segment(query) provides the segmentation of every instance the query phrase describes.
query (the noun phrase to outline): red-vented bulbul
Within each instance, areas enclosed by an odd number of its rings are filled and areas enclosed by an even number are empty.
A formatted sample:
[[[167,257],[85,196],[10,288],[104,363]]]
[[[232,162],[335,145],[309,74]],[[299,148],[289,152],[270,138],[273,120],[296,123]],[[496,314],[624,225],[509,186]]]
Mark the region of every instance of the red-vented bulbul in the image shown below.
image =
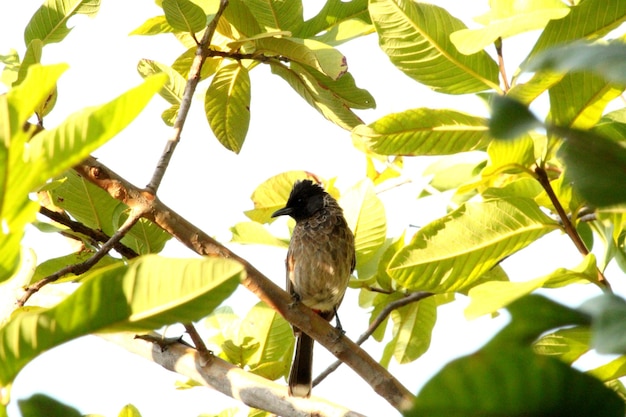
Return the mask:
[[[303,180],[295,183],[285,207],[274,212],[272,216],[288,215],[295,219],[296,223],[291,239],[286,260],[287,278],[287,290],[297,301],[301,302],[329,321],[336,315],[336,311],[342,300],[355,264],[354,237],[343,215],[343,211],[335,199],[320,186],[309,180]],[[294,327],[296,342],[295,354],[289,377],[289,394],[298,397],[309,397],[311,392],[313,339],[299,329]]]

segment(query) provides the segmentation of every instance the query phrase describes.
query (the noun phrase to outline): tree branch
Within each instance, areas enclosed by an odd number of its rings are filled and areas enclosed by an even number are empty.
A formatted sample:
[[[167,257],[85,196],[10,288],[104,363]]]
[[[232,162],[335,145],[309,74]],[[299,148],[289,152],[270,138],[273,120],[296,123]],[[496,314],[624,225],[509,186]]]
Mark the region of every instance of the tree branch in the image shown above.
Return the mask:
[[[205,256],[217,256],[236,260],[244,266],[247,276],[242,280],[242,284],[260,299],[280,313],[288,321],[303,330],[356,372],[382,397],[398,410],[403,411],[411,407],[414,397],[399,381],[357,345],[331,327],[328,322],[300,303],[293,305],[291,296],[275,284],[245,260],[237,255],[166,206],[157,197],[153,197],[151,209],[145,212],[144,216],[158,225],[196,253]],[[93,158],[90,158],[75,168],[84,178],[107,191],[114,197],[127,198],[131,196],[143,196],[142,190],[137,188]],[[133,201],[126,201],[131,207]],[[94,171],[100,175],[94,176]]]
[[[173,135],[167,142],[164,150],[154,170],[152,178],[146,187],[147,191],[155,195],[160,185],[175,149],[180,140],[181,134],[189,111],[191,106],[193,95],[200,80],[201,69],[206,59],[209,55],[209,46],[211,42],[219,20],[228,4],[228,0],[221,0],[219,8],[214,17],[208,25],[201,40],[198,44],[194,60],[193,60],[176,119],[173,126]]]
[[[538,166],[535,169],[536,178],[546,192],[556,211],[563,225],[565,231],[581,254],[585,256],[589,254],[589,250],[588,250],[564,209],[554,191],[549,180],[547,173],[542,167]],[[598,283],[603,286],[605,290],[612,292],[610,284],[601,271],[597,267]]]
[[[360,346],[365,342],[384,321],[391,313],[394,310],[404,306],[421,300],[434,295],[434,293],[426,292],[417,292],[408,295],[404,298],[392,302],[383,308],[379,314],[364,333],[357,339],[356,344]],[[315,386],[322,382],[325,378],[333,372],[340,366],[342,362],[337,360],[315,378],[312,384]]]
[[[208,362],[195,350],[181,343],[170,343],[164,349],[158,344],[129,333],[116,333],[99,335],[104,339],[116,344],[133,353],[159,364],[169,370],[190,378],[206,386],[214,389],[228,396],[239,400],[249,406],[269,411],[284,417],[301,417],[308,416],[331,417],[365,417],[338,404],[331,403],[322,398],[316,397],[305,399],[289,397],[285,386],[246,371],[217,357],[212,357]]]

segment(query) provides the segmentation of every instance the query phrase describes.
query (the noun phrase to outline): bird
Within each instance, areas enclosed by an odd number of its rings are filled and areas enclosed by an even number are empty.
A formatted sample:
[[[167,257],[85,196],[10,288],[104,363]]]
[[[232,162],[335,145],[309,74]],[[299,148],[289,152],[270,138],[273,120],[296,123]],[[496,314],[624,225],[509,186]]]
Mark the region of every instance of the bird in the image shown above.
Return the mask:
[[[301,180],[295,182],[285,206],[272,214],[272,218],[284,215],[292,217],[296,222],[291,238],[286,259],[286,287],[295,302],[300,302],[330,322],[335,316],[338,329],[343,332],[337,314],[337,310],[342,301],[356,262],[354,236],[337,201],[319,185],[310,180]],[[288,380],[289,396],[308,398],[311,394],[312,380],[313,339],[294,325],[293,331],[296,338],[295,352]]]

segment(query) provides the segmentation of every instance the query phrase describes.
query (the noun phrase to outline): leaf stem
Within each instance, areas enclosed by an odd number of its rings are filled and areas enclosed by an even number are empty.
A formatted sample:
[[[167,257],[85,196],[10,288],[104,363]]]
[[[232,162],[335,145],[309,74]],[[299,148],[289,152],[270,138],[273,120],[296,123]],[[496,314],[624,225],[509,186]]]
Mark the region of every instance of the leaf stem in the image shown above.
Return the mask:
[[[502,46],[502,39],[500,36],[495,42],[495,46],[498,58],[498,64],[500,72],[504,86],[504,93],[509,92],[510,86],[506,72],[505,67]]]
[[[535,169],[535,177],[546,192],[556,211],[563,225],[565,232],[570,238],[580,253],[584,256],[588,255],[589,251],[579,234],[573,225],[569,217],[565,211],[554,191],[549,180],[546,170],[542,167],[538,166]],[[612,292],[610,284],[601,271],[597,268],[598,279],[598,283],[603,286],[606,291]]]

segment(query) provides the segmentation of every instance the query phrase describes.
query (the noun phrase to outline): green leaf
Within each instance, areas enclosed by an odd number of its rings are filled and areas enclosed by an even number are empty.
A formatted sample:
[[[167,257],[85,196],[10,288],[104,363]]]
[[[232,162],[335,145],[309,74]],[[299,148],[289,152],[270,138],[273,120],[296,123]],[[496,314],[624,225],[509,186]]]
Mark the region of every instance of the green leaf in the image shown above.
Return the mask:
[[[205,28],[206,22],[206,15],[201,7],[188,0],[162,0],[162,7],[167,21],[170,26],[179,31],[191,33],[201,32]]]
[[[541,71],[532,75],[532,78],[524,83],[520,83],[514,82],[511,88],[507,93],[507,97],[519,102],[524,105],[528,106],[539,96],[561,80],[565,74],[546,71]]]
[[[490,175],[498,175],[504,172],[521,172],[530,167],[535,163],[534,141],[529,135],[524,135],[510,140],[493,140],[489,145],[488,149],[489,163],[481,173],[484,178]]]
[[[226,7],[217,28],[219,32],[232,39],[250,38],[260,33],[264,32],[248,6],[246,1],[242,0],[229,0],[228,7]]]
[[[56,205],[69,213],[76,219],[88,227],[102,231],[111,237],[125,219],[125,213],[127,206],[123,203],[113,198],[105,191],[86,180],[70,169],[63,175],[64,179],[60,185],[49,191],[51,201]],[[171,237],[168,233],[146,219],[140,219],[124,238],[121,242],[132,248],[138,253],[143,254],[159,252]]]
[[[582,356],[582,355],[590,350],[591,336],[591,332],[588,327],[578,326],[576,327],[561,329],[542,337],[533,344],[533,350],[539,354],[549,356],[556,357],[564,363],[571,364]],[[594,374],[593,376],[599,377]]]
[[[374,30],[368,10],[368,0],[355,0],[348,2],[337,0],[327,0],[321,10],[315,16],[304,23],[300,31],[293,35],[302,38],[314,38],[330,45],[338,45],[351,39],[371,33]]]
[[[163,120],[170,126],[172,126],[178,114],[179,107],[183,97],[187,80],[180,74],[172,68],[166,65],[147,59],[141,59],[138,64],[137,69],[139,73],[144,79],[156,74],[164,73],[168,76],[167,81],[158,94],[172,106],[165,110],[162,116]]]
[[[148,19],[141,25],[129,33],[129,35],[155,35],[167,33],[173,33],[177,31],[174,28],[170,26],[166,19],[164,15],[160,16],[156,16]]]
[[[554,131],[566,139],[557,153],[565,161],[566,171],[573,183],[574,187],[586,201],[597,207],[602,207],[616,205],[626,202],[626,191],[621,180],[626,174],[626,149],[620,144],[592,132],[553,127]]]
[[[95,252],[92,250],[82,250],[68,255],[67,255],[47,260],[38,265],[29,283],[30,284],[34,283],[70,265],[81,263],[86,261],[93,256]],[[93,268],[99,268],[115,264],[122,262],[123,261],[107,255],[100,260]],[[71,274],[65,278],[61,278],[54,282],[55,284],[69,281],[77,279],[76,275]]]
[[[467,94],[492,89],[499,90],[498,67],[485,51],[469,56],[460,53],[449,39],[451,33],[467,28],[462,22],[449,14],[445,9],[433,5],[405,0],[370,0],[369,6],[371,17],[379,37],[380,46],[396,67],[415,80],[435,90],[449,94]]]
[[[11,48],[6,55],[0,55],[0,62],[4,64],[0,79],[1,82],[8,87],[12,86],[18,77],[18,73],[21,67],[20,58],[16,50]]]
[[[366,147],[379,154],[388,155],[445,155],[479,149],[485,149],[490,140],[486,123],[486,119],[451,110],[421,108],[388,115],[368,125],[357,126],[353,131],[353,140],[363,141]]]
[[[250,117],[251,86],[248,72],[244,66],[236,63],[224,66],[218,70],[206,93],[205,100],[205,110],[208,122],[216,137],[224,147],[236,153],[241,150],[249,127]]]
[[[550,20],[564,18],[571,9],[559,0],[530,0],[522,2],[499,1],[491,2],[491,10],[485,14],[474,19],[485,27],[477,29],[463,29],[451,34],[450,38],[459,51],[469,55],[480,51],[492,44],[499,38],[505,38],[522,33],[543,28]]]
[[[84,109],[68,117],[64,122],[52,129],[42,131],[33,137],[30,143],[30,150],[24,161],[29,166],[28,175],[21,180],[31,185],[31,187],[41,185],[48,179],[60,174],[82,161],[93,151],[116,135],[135,119],[152,98],[162,87],[165,81],[164,76],[154,76],[146,79],[141,85],[130,90],[104,105]]]
[[[33,39],[28,46],[21,64],[19,67],[18,76],[15,82],[15,85],[19,85],[25,78],[28,70],[30,66],[36,64],[40,64],[43,50],[43,42],[38,39]]]
[[[289,31],[293,33],[298,32],[303,23],[303,6],[301,0],[284,1],[280,0],[249,0],[245,3],[260,25],[264,27],[267,32],[276,31]]]
[[[175,70],[179,74],[186,80],[188,77],[191,66],[196,56],[197,46],[193,46],[180,55],[172,64],[171,69]],[[200,75],[200,80],[206,79],[213,75],[216,72],[222,61],[221,59],[214,58],[205,60],[202,67]]]
[[[622,354],[626,353],[626,328],[623,321],[626,317],[626,301],[618,296],[609,294],[605,294],[587,301],[580,307],[581,311],[588,313],[592,316],[592,346],[600,353],[617,353]]]
[[[540,52],[557,45],[581,39],[597,39],[607,34],[626,20],[626,3],[621,0],[585,0],[573,7],[568,15],[562,19],[550,21],[541,34],[525,61],[521,64],[522,68],[530,62]]]
[[[45,0],[43,5],[36,11],[27,25],[24,34],[25,44],[28,45],[35,39],[40,39],[44,45],[52,43],[60,42],[70,33],[71,29],[67,27],[67,23],[71,17],[81,14],[91,17],[95,16],[99,10],[100,4],[100,0]]]
[[[254,209],[246,211],[245,215],[252,220],[259,223],[267,223],[273,221],[271,214],[285,205],[295,182],[304,179],[310,179],[316,182],[320,181],[312,174],[305,171],[289,171],[269,178],[257,187],[251,196],[251,199],[254,204]]]
[[[272,72],[287,81],[294,90],[327,119],[346,130],[350,130],[364,122],[355,114],[350,109],[346,104],[343,94],[337,93],[328,87],[333,83],[326,83],[320,76],[321,74],[312,68],[303,66],[295,62],[290,63],[290,68],[278,63],[270,61]]]
[[[588,371],[589,374],[595,377],[604,382],[611,381],[621,377],[626,376],[626,356],[621,356],[599,367],[592,370]]]
[[[556,72],[585,71],[591,72],[602,77],[607,81],[620,84],[626,84],[626,43],[619,41],[615,41],[608,43],[592,43],[584,41],[579,41],[551,48],[535,56],[530,64],[522,68],[528,71],[535,71],[544,70]]]
[[[489,122],[489,131],[493,137],[501,139],[510,139],[515,138],[533,129],[541,126],[541,122],[535,117],[525,105],[513,99],[503,96],[496,96],[491,101],[492,116]]]
[[[394,310],[391,314],[391,318],[394,322],[393,337],[386,348],[392,350],[395,360],[400,364],[406,364],[414,361],[424,354],[428,349],[430,345],[432,332],[437,318],[437,305],[434,297],[429,297]]]
[[[261,224],[257,222],[241,222],[230,228],[232,235],[232,242],[247,244],[258,244],[271,245],[285,248],[288,246],[288,242],[282,240],[275,237]]]
[[[290,324],[273,309],[262,303],[257,303],[248,313],[242,322],[239,333],[240,340],[250,339],[259,345],[245,363],[252,372],[271,380],[275,380],[288,374],[290,368],[289,364],[292,357],[294,341]]]
[[[386,218],[384,205],[375,192],[373,185],[370,180],[365,179],[346,191],[341,197],[339,202],[344,211],[346,219],[355,236],[355,247],[359,263],[364,263],[371,259],[380,247],[385,243],[386,237]]]
[[[498,262],[533,242],[541,236],[558,228],[558,224],[543,213],[533,200],[520,198],[509,198],[476,203],[467,203],[448,215],[429,224],[418,231],[410,243],[397,253],[389,264],[388,271],[392,278],[405,288],[416,291],[430,291],[438,293],[467,290],[475,284],[482,274],[494,267]]]
[[[44,394],[35,394],[27,398],[18,400],[18,405],[20,412],[23,417],[39,417],[44,415],[48,417],[81,417],[82,415],[78,410],[74,408],[62,403],[55,399]]]
[[[472,319],[487,314],[493,313],[514,301],[540,288],[557,288],[573,284],[597,282],[597,268],[594,254],[588,254],[580,265],[571,270],[560,268],[548,275],[522,282],[486,282],[469,290],[470,303],[465,310],[465,318]]]
[[[120,411],[118,415],[118,417],[141,417],[141,415],[139,411],[135,406],[131,404],[126,404]]]
[[[0,330],[0,384],[5,385],[11,382],[22,368],[39,354],[53,347],[80,336],[99,331],[136,331],[151,330],[174,323],[195,321],[207,315],[236,289],[243,274],[243,268],[240,264],[230,260],[214,258],[190,259],[169,259],[149,255],[134,259],[128,266],[120,265],[90,271],[76,291],[52,308],[17,312]]]
[[[553,358],[537,355],[526,349],[519,349],[493,351],[480,351],[450,363],[421,389],[412,409],[404,416],[413,417],[421,416],[462,417],[471,415],[490,416],[571,416],[575,415],[614,416],[622,416],[624,412],[624,403],[613,391],[603,385],[599,380],[575,370]]]
[[[579,129],[590,129],[599,121],[608,103],[620,96],[624,88],[609,84],[600,77],[587,72],[579,72],[566,74],[560,82],[550,88],[550,116],[551,122],[558,125]]]

